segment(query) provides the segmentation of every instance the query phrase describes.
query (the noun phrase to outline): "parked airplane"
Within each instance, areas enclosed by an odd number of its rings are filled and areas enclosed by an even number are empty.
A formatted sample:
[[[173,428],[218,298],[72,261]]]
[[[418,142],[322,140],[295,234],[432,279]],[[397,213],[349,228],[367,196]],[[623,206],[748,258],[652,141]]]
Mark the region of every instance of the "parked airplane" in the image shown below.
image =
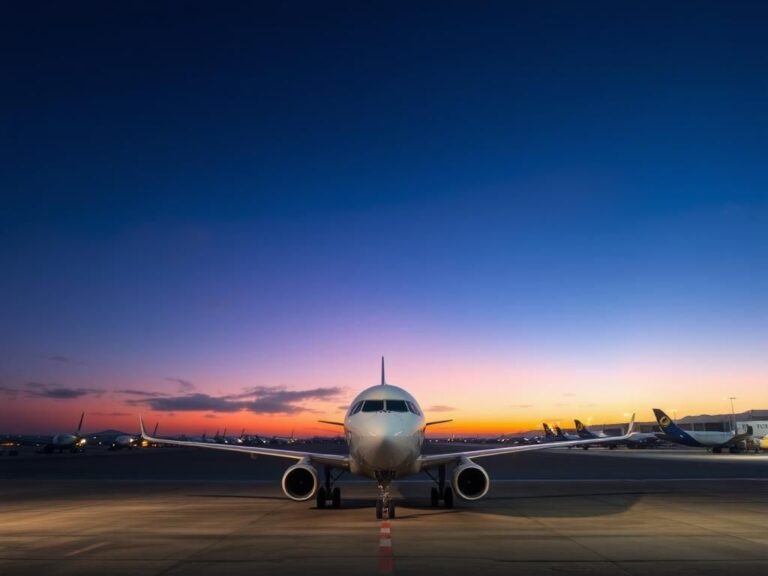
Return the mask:
[[[742,445],[753,445],[752,429],[748,428],[746,433],[736,434],[732,431],[723,432],[713,431],[687,431],[682,429],[677,425],[660,409],[654,407],[653,412],[662,431],[658,436],[662,439],[689,446],[711,448],[713,453],[721,453],[724,448],[732,452],[740,451]]]
[[[564,441],[565,438],[558,436],[545,421],[542,425],[545,434],[544,439],[545,442],[553,442]]]
[[[478,500],[487,494],[491,483],[487,472],[474,461],[480,458],[550,448],[548,444],[515,445],[476,450],[427,455],[421,453],[426,428],[443,421],[426,421],[418,402],[406,390],[386,383],[382,357],[381,384],[363,390],[350,405],[343,422],[328,422],[343,428],[349,449],[348,454],[324,454],[287,449],[194,442],[155,438],[146,434],[141,416],[140,421],[142,435],[147,441],[171,445],[213,449],[284,458],[298,461],[286,470],[282,478],[282,488],[287,497],[297,501],[306,501],[315,496],[318,508],[324,508],[329,500],[334,507],[340,506],[341,498],[340,488],[335,485],[341,475],[347,472],[372,478],[378,482],[379,493],[376,503],[376,518],[395,518],[395,504],[390,495],[390,484],[394,480],[425,471],[436,484],[431,490],[431,503],[435,506],[441,501],[449,508],[453,506],[454,494],[465,500]],[[604,438],[557,442],[557,446],[577,446],[603,443]],[[451,485],[446,485],[447,466],[453,467]],[[630,438],[634,423],[634,415],[626,434],[618,439]],[[323,481],[319,481],[318,466],[323,469]]]
[[[577,440],[581,438],[579,435],[576,435],[565,432],[558,426],[555,426],[555,430],[557,437],[567,440]]]
[[[52,453],[55,451],[61,452],[65,450],[73,452],[83,451],[87,442],[85,437],[80,435],[84,417],[83,411],[75,434],[57,434],[53,436],[51,442],[43,447],[44,453]]]
[[[141,433],[135,434],[137,435],[122,434],[116,436],[113,440],[109,450],[131,449],[137,447],[142,447],[142,445],[149,445],[141,438]],[[152,435],[156,436],[159,422],[156,424]]]

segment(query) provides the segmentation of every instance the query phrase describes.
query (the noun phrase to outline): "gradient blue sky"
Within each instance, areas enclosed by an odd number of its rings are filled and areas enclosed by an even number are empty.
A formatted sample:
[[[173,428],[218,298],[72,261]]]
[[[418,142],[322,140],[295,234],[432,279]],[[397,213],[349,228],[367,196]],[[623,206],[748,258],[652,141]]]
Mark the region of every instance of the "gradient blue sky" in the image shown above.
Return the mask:
[[[235,412],[244,425],[286,431],[290,417],[332,416],[359,388],[376,382],[378,354],[388,355],[392,381],[413,388],[426,406],[435,405],[480,429],[506,429],[545,418],[576,417],[588,410],[615,422],[624,412],[674,405],[682,413],[727,410],[723,397],[737,395],[743,409],[768,406],[768,65],[767,6],[757,2],[534,2],[337,3],[45,2],[4,6],[0,35],[3,74],[0,191],[0,393],[0,430],[54,427],[73,420],[82,407],[105,415],[90,422],[128,427],[143,404],[129,404],[116,390],[137,389],[177,399],[195,393],[218,399],[250,387],[329,391],[280,413]],[[184,413],[188,428],[222,416],[214,410]]]

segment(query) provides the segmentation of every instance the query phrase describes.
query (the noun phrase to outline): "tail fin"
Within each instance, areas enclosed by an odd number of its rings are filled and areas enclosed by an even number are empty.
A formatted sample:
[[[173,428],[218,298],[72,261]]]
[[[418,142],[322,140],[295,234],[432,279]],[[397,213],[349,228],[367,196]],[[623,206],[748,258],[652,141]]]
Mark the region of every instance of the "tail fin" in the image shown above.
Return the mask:
[[[587,428],[579,419],[574,420],[577,433],[579,437],[587,439],[591,438],[595,438],[598,436]]]
[[[701,444],[685,431],[675,424],[669,416],[660,409],[654,407],[653,411],[659,425],[663,433],[670,439],[682,444],[694,446],[700,446]]]
[[[546,438],[554,438],[555,434],[550,427],[546,422],[542,423]]]
[[[81,431],[84,418],[84,410],[81,414],[81,418],[80,418],[76,433],[76,435],[79,435]]]
[[[670,417],[662,410],[654,407],[653,411],[659,425],[663,432],[672,431],[678,428],[674,423]]]

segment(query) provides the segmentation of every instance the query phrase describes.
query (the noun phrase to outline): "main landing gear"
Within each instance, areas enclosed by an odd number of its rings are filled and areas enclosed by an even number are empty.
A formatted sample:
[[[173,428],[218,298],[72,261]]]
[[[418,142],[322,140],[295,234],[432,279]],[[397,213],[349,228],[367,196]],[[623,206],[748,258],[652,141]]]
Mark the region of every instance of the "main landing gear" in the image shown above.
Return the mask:
[[[396,508],[394,500],[391,499],[389,492],[390,485],[393,475],[388,472],[377,473],[377,478],[379,490],[379,496],[376,502],[376,518],[380,520],[394,519],[396,515]]]
[[[324,485],[319,487],[316,494],[316,506],[321,509],[325,508],[329,502],[333,508],[339,508],[341,504],[341,492],[339,487],[334,485],[345,472],[341,470],[334,478],[331,467],[324,467],[325,480]]]
[[[446,468],[444,464],[438,467],[438,478],[435,477],[427,471],[426,472],[435,483],[437,486],[431,488],[430,494],[431,506],[433,507],[437,507],[441,500],[446,508],[453,508],[454,502],[454,496],[451,486],[446,486]]]

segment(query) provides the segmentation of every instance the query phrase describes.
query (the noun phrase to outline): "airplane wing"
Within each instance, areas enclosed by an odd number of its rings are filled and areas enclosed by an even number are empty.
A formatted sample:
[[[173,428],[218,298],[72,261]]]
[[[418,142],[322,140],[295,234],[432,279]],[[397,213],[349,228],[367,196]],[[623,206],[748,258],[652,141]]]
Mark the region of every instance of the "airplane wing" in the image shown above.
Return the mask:
[[[621,436],[595,438],[591,439],[559,441],[541,444],[536,444],[509,446],[471,451],[446,453],[446,454],[423,455],[420,457],[421,469],[453,463],[464,458],[471,460],[478,458],[502,455],[506,454],[556,448],[602,444],[609,444],[629,439],[633,434],[635,416],[633,414],[626,433]]]
[[[252,446],[222,444],[155,438],[146,433],[142,417],[140,423],[141,437],[151,443],[185,447],[219,450],[249,454],[253,457],[258,456],[267,456],[297,460],[297,461],[305,459],[313,463],[348,470],[349,466],[349,459],[348,455],[326,454]]]

